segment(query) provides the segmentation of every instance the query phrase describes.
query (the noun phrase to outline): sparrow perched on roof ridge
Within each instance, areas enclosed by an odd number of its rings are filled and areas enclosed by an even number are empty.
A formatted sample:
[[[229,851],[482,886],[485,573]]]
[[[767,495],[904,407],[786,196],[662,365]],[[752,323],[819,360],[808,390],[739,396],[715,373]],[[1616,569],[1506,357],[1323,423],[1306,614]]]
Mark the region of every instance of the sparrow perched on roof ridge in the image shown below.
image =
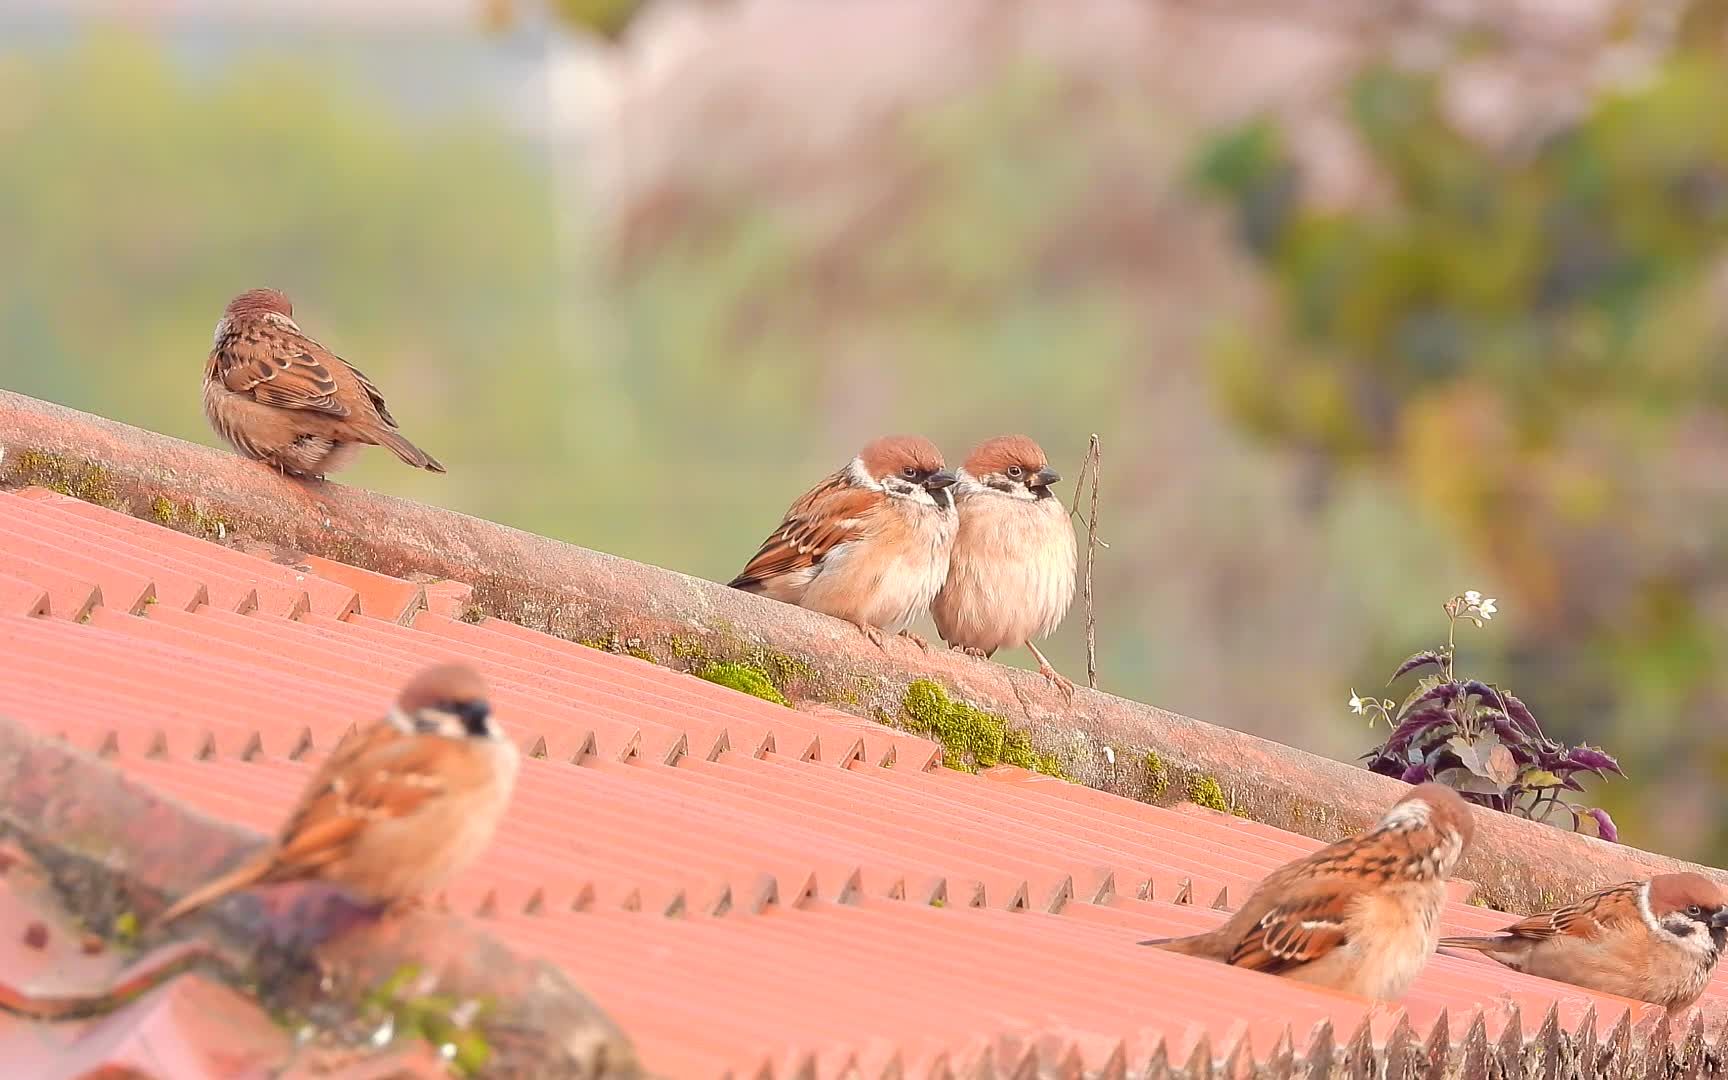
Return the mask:
[[[433,891],[475,859],[488,844],[508,804],[519,767],[519,754],[492,717],[483,680],[468,666],[453,664],[427,668],[407,683],[388,715],[351,735],[318,767],[275,842],[234,870],[183,896],[159,917],[163,924],[238,890],[257,885],[315,879],[337,885],[369,904],[388,905]]]
[[[1423,968],[1436,946],[1446,881],[1472,837],[1474,825],[1469,808],[1453,789],[1426,782],[1402,798],[1367,832],[1333,844],[1273,871],[1223,926],[1203,934],[1140,943],[1385,1001],[1400,997]]]
[[[1025,645],[1038,661],[1038,671],[1067,697],[1074,693],[1073,683],[1055,671],[1033,641],[1055,631],[1073,600],[1076,569],[1076,542],[1069,515],[1049,487],[1061,479],[1036,441],[1022,435],[1003,435],[977,445],[958,471],[953,492],[959,523],[947,576],[930,609],[942,640],[972,655],[990,657],[999,649]]]
[[[1680,1012],[1698,1000],[1709,982],[1728,935],[1728,890],[1698,873],[1685,872],[1614,885],[1561,908],[1528,916],[1493,936],[1441,938],[1439,947],[1479,951],[1511,969],[1545,978],[1664,1006],[1671,1014]]]
[[[215,330],[213,347],[206,364],[203,395],[205,415],[215,431],[238,452],[296,477],[320,478],[349,464],[362,445],[383,445],[409,465],[443,474],[444,466],[400,434],[379,390],[363,373],[303,333],[293,319],[291,302],[275,289],[253,289],[231,299]]]
[[[884,634],[897,632],[924,647],[926,643],[905,627],[928,608],[947,575],[958,520],[949,488],[956,482],[935,445],[923,437],[900,435],[881,437],[864,446],[852,460],[792,503],[783,521],[729,585],[853,622],[873,643],[885,648]]]

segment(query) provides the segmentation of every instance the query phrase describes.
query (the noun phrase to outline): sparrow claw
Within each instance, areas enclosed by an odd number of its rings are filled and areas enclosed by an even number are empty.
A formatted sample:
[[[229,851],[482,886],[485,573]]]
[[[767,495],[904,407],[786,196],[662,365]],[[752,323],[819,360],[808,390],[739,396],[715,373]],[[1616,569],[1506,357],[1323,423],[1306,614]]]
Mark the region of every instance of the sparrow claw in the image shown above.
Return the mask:
[[[967,646],[962,648],[963,653],[967,656],[980,659],[987,659],[989,655],[986,651],[980,648]]]
[[[1040,674],[1050,682],[1054,688],[1058,690],[1068,703],[1072,703],[1075,695],[1075,683],[1046,665],[1040,669]]]
[[[858,628],[864,635],[869,640],[879,648],[886,652],[885,634],[881,628],[865,623],[857,623]]]
[[[1033,643],[1028,642],[1027,646],[1038,662],[1038,671],[1055,689],[1061,693],[1067,703],[1072,704],[1076,688],[1072,681],[1058,673]]]
[[[915,633],[908,629],[902,629],[898,635],[906,638],[919,646],[922,651],[929,652],[929,644],[927,640],[920,635]]]

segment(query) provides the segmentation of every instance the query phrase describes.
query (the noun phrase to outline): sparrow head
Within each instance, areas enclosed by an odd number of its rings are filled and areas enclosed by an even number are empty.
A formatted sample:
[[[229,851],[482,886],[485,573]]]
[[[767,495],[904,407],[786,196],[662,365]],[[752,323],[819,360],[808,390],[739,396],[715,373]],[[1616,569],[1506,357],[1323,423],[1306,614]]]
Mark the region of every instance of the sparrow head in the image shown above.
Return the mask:
[[[962,472],[980,485],[1016,498],[1037,500],[1051,497],[1050,486],[1060,481],[1061,475],[1049,466],[1045,453],[1035,440],[1023,435],[1005,435],[986,440],[973,450],[962,466]]]
[[[854,479],[862,486],[883,490],[892,497],[906,498],[946,508],[952,505],[948,488],[956,482],[956,476],[946,469],[941,451],[927,439],[917,436],[896,435],[879,438],[863,447],[849,467]]]
[[[265,314],[275,314],[290,318],[293,316],[292,304],[286,295],[279,290],[268,288],[246,290],[231,300],[224,311],[226,316]]]
[[[1728,891],[1700,874],[1688,872],[1655,876],[1648,884],[1646,898],[1646,918],[1652,929],[1714,954],[1722,950],[1728,930]]]
[[[1421,835],[1428,838],[1427,843],[1412,843],[1413,852],[1418,862],[1417,871],[1420,876],[1448,877],[1473,836],[1474,821],[1469,807],[1453,789],[1439,783],[1429,782],[1415,787],[1388,810],[1371,832],[1375,833]]]
[[[460,664],[444,664],[425,669],[408,682],[399,695],[391,716],[401,730],[452,738],[502,738],[502,733],[492,719],[486,686],[480,675],[470,667]]]
[[[268,288],[246,290],[233,298],[228,304],[215,329],[214,340],[218,344],[231,332],[236,320],[264,318],[284,322],[290,327],[298,329],[292,318],[292,304],[283,292]]]

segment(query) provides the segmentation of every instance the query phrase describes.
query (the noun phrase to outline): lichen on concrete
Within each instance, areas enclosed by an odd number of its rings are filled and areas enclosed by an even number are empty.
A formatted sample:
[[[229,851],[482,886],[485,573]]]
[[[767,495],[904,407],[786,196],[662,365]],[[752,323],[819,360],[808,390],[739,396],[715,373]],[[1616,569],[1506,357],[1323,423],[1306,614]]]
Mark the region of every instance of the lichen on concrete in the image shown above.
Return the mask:
[[[6,456],[1,465],[0,479],[10,486],[39,486],[85,501],[116,509],[122,508],[115,484],[107,471],[102,466],[39,450],[23,450]]]
[[[944,765],[966,773],[1004,763],[1015,765],[1070,780],[1057,755],[1036,751],[1027,732],[1009,727],[1004,717],[961,701],[954,700],[941,685],[930,679],[913,679],[902,696],[899,726],[911,732],[932,738],[943,747]]]

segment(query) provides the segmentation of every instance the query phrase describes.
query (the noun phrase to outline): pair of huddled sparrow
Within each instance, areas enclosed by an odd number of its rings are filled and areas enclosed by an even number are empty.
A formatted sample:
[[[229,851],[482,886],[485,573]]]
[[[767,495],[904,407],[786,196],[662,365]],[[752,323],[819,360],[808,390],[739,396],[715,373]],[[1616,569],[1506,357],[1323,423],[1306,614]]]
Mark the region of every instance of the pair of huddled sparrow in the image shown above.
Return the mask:
[[[1406,794],[1373,828],[1275,870],[1222,927],[1199,935],[1141,943],[1386,1001],[1403,995],[1437,947],[1478,951],[1516,971],[1660,1005],[1675,1013],[1695,1002],[1708,984],[1728,932],[1728,890],[1695,873],[1668,874],[1609,887],[1568,906],[1528,917],[1488,937],[1440,937],[1438,925],[1448,879],[1474,832],[1470,809],[1453,790],[1429,782]]]
[[[1034,642],[1059,626],[1073,598],[1077,546],[1068,513],[1049,488],[1061,479],[1036,441],[1020,435],[994,437],[976,447],[957,471],[947,470],[941,450],[924,437],[897,435],[870,441],[852,460],[799,498],[731,586],[848,620],[880,647],[895,632],[925,646],[906,626],[928,609],[945,643],[986,658],[1001,649],[1025,645],[1038,661],[1040,674],[1068,695],[1073,684],[1054,670]]]
[[[335,885],[365,908],[384,909],[425,896],[472,862],[488,845],[508,805],[519,768],[519,754],[493,718],[482,677],[464,665],[441,665],[425,670],[408,682],[385,717],[349,735],[314,773],[274,842],[232,871],[185,895],[160,916],[162,925],[239,890],[259,885],[314,881]]]

